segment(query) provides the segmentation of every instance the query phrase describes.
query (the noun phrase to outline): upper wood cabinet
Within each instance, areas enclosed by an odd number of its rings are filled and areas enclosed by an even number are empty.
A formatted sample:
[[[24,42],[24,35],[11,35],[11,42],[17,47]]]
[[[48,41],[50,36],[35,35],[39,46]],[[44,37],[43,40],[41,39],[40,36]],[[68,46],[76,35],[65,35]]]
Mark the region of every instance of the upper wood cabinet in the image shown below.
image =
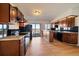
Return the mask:
[[[68,27],[72,27],[75,26],[75,17],[71,18],[67,18],[66,21]]]
[[[66,19],[59,22],[59,25],[60,23],[63,27],[68,25],[67,24],[67,23]],[[65,24],[65,25],[64,26],[64,24]]]
[[[9,13],[10,4],[6,3],[0,3],[0,23],[8,23],[9,21],[10,11]]]
[[[70,15],[68,16],[61,19],[59,19],[61,20],[53,23],[56,24],[61,24],[64,28],[64,26],[68,27],[72,27],[75,26],[75,18],[78,17],[74,15]]]
[[[10,5],[10,20],[15,19],[16,19],[17,16],[18,18],[18,8],[16,7],[14,7]]]
[[[0,23],[7,23],[13,20],[17,21],[16,20],[18,21],[23,19],[24,17],[24,16],[18,8],[13,6],[8,3],[0,3]]]
[[[25,18],[24,17],[24,15],[20,12],[22,11],[18,10],[18,17],[21,19]]]

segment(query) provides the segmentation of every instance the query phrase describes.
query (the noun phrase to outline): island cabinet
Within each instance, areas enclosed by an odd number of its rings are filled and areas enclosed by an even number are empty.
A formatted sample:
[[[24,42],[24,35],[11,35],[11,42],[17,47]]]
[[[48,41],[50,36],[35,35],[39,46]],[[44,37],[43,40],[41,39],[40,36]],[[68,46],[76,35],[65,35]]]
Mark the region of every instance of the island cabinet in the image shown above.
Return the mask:
[[[10,4],[6,3],[0,3],[0,23],[8,23],[9,22],[9,18],[10,12],[9,13],[10,8]]]
[[[19,47],[20,47],[18,43],[20,42],[16,40],[12,40],[10,41],[0,41],[0,56],[16,56],[20,54]]]
[[[78,34],[76,33],[70,32],[72,33],[63,33],[62,39],[64,43],[65,42],[73,44],[77,44],[78,38]]]
[[[1,39],[0,42],[0,56],[24,56],[25,55],[30,42],[30,39],[28,38],[29,39],[25,38],[17,38],[14,36],[10,37],[9,37],[5,39]]]
[[[55,32],[54,31],[50,31],[49,36],[49,42],[53,42],[53,41],[55,38]]]

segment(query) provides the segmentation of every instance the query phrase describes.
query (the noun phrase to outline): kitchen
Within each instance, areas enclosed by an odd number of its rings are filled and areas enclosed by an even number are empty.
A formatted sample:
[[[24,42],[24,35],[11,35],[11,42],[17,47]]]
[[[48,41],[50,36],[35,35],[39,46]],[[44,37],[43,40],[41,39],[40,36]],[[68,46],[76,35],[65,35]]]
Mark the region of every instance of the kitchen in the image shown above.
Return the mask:
[[[67,12],[66,15],[63,16],[59,18],[54,19],[56,18],[50,20],[47,18],[47,20],[42,19],[40,15],[42,14],[42,12],[39,8],[39,10],[35,9],[34,14],[34,15],[27,14],[29,13],[26,14],[29,15],[30,15],[28,18],[32,18],[30,17],[31,16],[34,17],[34,19],[29,19],[29,20],[26,18],[24,17],[26,17],[22,10],[19,8],[17,7],[19,6],[20,7],[20,6],[23,7],[21,5],[23,5],[24,8],[24,5],[27,10],[26,5],[31,5],[33,4],[21,4],[22,3],[18,4],[2,3],[0,3],[0,56],[25,56],[28,51],[29,49],[30,51],[29,47],[31,47],[32,42],[34,42],[35,46],[33,47],[38,46],[39,46],[39,44],[40,40],[38,39],[39,42],[38,43],[33,41],[34,40],[36,39],[32,39],[35,37],[32,36],[33,26],[30,24],[34,24],[33,25],[35,24],[31,23],[32,22],[36,23],[35,26],[38,28],[38,26],[36,26],[36,24],[41,23],[40,24],[40,30],[39,28],[37,32],[39,31],[40,35],[38,35],[42,40],[44,39],[47,44],[48,41],[50,45],[51,44],[53,46],[51,43],[55,43],[55,41],[58,41],[62,43],[68,44],[70,46],[74,46],[74,44],[76,48],[77,47],[79,46],[79,41],[78,39],[79,35],[78,31],[79,25],[79,17],[78,15],[74,10],[73,13],[68,14]],[[35,20],[38,18],[40,18],[43,20],[41,21]],[[36,4],[39,5],[44,5],[42,4]],[[71,11],[70,8],[68,12]],[[50,4],[50,5],[54,5],[55,4]],[[18,6],[15,6],[13,5],[18,5]],[[46,29],[44,28],[45,26],[46,28]],[[36,49],[35,53],[37,51]],[[49,15],[48,17],[50,18]],[[49,6],[49,4],[47,5]],[[44,16],[46,17],[48,16]],[[46,27],[45,25],[46,23]],[[30,23],[29,22],[30,20]],[[36,17],[36,19],[35,18]]]

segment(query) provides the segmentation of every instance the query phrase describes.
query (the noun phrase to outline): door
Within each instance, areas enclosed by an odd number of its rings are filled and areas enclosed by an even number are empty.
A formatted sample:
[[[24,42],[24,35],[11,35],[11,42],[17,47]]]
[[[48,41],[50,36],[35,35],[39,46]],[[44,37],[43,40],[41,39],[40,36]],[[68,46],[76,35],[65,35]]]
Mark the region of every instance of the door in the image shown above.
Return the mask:
[[[41,36],[40,31],[40,24],[32,24],[32,36],[35,37],[40,37]]]

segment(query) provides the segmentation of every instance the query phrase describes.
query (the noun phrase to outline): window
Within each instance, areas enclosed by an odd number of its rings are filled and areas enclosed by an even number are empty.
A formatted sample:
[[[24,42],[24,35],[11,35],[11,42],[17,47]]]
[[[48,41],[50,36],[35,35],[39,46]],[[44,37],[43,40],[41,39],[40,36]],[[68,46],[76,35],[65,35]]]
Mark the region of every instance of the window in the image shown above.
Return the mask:
[[[7,25],[5,24],[3,24],[4,35],[2,36],[6,37],[7,35]]]
[[[35,24],[32,24],[32,29],[35,29]]]
[[[40,29],[40,24],[32,24],[32,29]]]
[[[34,23],[36,24],[32,24],[32,36],[36,37],[40,36],[40,24]]]
[[[40,29],[40,24],[36,24],[36,29]]]
[[[3,38],[7,36],[7,24],[0,24],[0,38]]]
[[[45,24],[45,30],[49,30],[51,26],[51,24]]]

